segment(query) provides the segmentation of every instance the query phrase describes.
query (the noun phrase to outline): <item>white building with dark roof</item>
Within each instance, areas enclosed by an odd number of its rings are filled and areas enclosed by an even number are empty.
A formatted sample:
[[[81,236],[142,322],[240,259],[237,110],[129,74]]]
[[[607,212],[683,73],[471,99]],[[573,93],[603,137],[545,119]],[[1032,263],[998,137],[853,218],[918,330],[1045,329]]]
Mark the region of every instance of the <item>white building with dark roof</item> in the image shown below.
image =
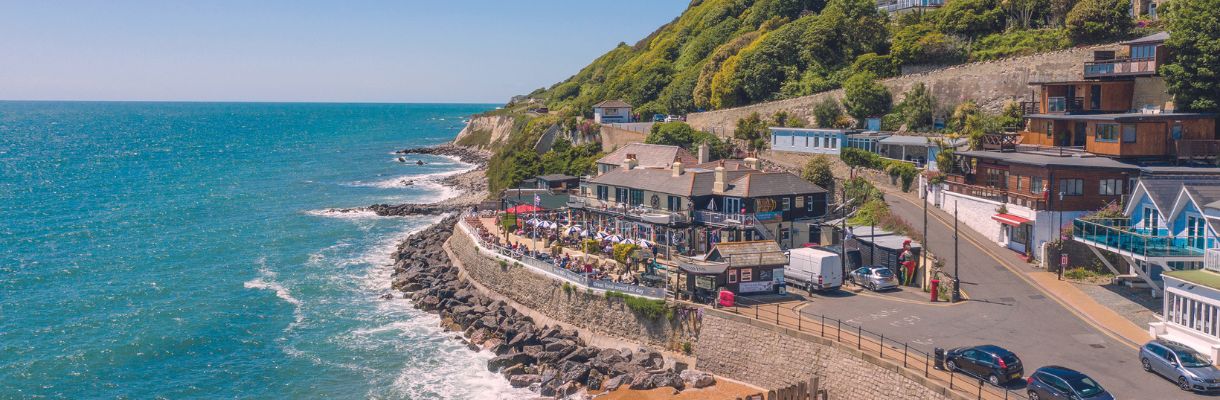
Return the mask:
[[[614,123],[629,123],[633,121],[632,116],[632,105],[621,100],[607,100],[593,105],[594,121],[599,124]]]

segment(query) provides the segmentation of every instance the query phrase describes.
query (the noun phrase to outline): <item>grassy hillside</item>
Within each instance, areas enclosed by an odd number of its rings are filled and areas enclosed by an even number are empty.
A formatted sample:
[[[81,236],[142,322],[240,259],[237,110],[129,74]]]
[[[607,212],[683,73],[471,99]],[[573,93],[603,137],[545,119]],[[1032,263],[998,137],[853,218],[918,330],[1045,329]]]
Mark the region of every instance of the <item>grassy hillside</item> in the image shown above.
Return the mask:
[[[946,7],[935,11],[891,16],[879,11],[874,0],[696,0],[678,17],[634,45],[620,44],[568,79],[530,94],[566,115],[590,114],[591,105],[603,100],[620,98],[636,105],[638,114],[677,113],[723,108],[804,95],[839,87],[850,75],[867,71],[882,77],[895,75],[903,65],[965,62],[1048,51],[1083,43],[1110,40],[1130,36],[1136,25],[1125,12],[1127,0],[951,0]],[[1156,30],[1149,26],[1136,33]]]

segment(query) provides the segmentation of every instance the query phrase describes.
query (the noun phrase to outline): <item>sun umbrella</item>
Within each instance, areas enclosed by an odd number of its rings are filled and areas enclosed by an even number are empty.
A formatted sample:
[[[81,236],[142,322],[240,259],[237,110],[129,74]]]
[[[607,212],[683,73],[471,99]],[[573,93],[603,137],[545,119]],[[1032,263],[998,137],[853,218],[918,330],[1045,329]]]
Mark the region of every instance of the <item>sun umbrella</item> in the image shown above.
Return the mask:
[[[630,238],[629,238],[622,240],[621,243],[626,244],[636,244],[638,243],[634,240]]]
[[[573,225],[565,229],[564,233],[566,234],[581,233],[583,232],[580,226],[577,226]]]
[[[597,232],[594,236],[595,239],[601,240],[605,239],[608,235],[604,232]]]
[[[637,241],[636,239],[636,244],[646,248],[650,248],[654,245],[648,241],[644,239],[638,239]]]
[[[621,236],[617,235],[610,235],[606,237],[603,239],[616,243],[620,242],[624,239]]]

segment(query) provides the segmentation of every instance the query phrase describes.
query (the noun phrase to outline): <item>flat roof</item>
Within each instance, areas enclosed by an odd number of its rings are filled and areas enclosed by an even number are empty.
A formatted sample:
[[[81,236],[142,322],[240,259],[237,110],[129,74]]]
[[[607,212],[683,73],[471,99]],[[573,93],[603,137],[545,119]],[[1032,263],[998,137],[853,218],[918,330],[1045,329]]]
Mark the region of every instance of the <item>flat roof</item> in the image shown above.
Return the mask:
[[[983,151],[958,151],[957,155],[997,160],[1028,165],[1103,168],[1138,170],[1139,166],[1118,161],[1110,158],[1098,156],[1083,157],[1075,156],[1054,156],[1021,152]]]
[[[1193,270],[1180,270],[1164,272],[1162,275],[1169,276],[1193,284],[1207,287],[1213,289],[1220,290],[1220,274],[1209,270],[1199,269]]]
[[[1156,121],[1178,119],[1197,119],[1216,118],[1218,114],[1210,113],[1161,113],[1157,114],[1145,113],[1110,113],[1108,114],[1031,114],[1026,116],[1027,118],[1057,120],[1080,120],[1103,121],[1128,122]]]

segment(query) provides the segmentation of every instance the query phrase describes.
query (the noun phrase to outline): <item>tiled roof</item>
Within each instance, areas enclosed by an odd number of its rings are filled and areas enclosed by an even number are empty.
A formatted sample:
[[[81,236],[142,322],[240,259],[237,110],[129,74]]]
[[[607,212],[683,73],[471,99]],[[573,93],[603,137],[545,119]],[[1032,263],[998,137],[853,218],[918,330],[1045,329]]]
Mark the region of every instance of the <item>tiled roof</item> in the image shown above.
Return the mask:
[[[671,169],[647,168],[638,168],[630,170],[618,169],[617,168],[602,175],[592,178],[587,182],[599,184],[633,188],[663,193],[685,196],[699,196],[712,194],[715,175],[713,171],[684,171],[680,176],[674,177]],[[744,170],[740,171],[726,171],[726,179],[731,181],[740,177],[751,170]]]
[[[621,100],[607,100],[598,103],[592,106],[594,108],[629,108],[633,106]]]
[[[1162,42],[1166,41],[1170,37],[1170,33],[1166,31],[1162,31],[1154,34],[1131,40],[1123,42],[1121,43],[1126,45],[1147,43]]]
[[[624,163],[628,154],[634,154],[638,163],[636,167],[651,168],[669,168],[675,160],[680,161],[685,165],[694,165],[698,160],[688,151],[680,147],[676,146],[636,143],[631,143],[616,150],[596,161],[600,164],[619,165]]]
[[[737,179],[731,180],[724,194],[728,196],[747,197],[756,197],[786,195],[794,195],[826,192],[826,190],[803,179],[791,173],[785,172],[758,172],[748,174]]]

